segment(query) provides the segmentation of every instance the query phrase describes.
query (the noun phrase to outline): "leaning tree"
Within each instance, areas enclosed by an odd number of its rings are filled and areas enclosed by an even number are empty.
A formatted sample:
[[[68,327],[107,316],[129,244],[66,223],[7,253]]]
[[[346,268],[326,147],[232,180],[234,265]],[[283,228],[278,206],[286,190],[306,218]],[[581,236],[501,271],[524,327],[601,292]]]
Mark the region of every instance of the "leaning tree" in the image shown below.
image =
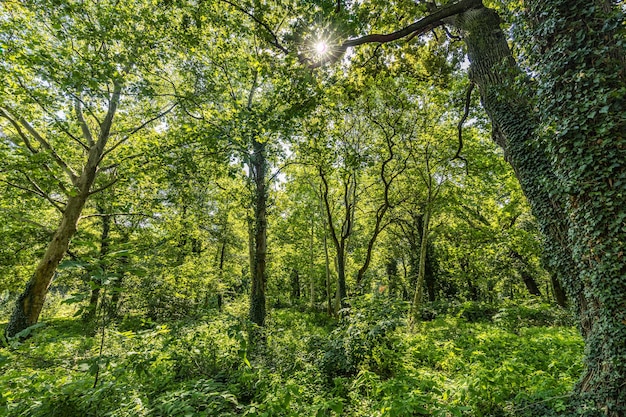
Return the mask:
[[[46,200],[58,213],[58,226],[51,233],[47,247],[24,290],[18,298],[5,332],[11,338],[38,321],[48,289],[77,229],[84,208],[93,195],[113,185],[117,180],[115,176],[131,138],[137,133],[172,110],[178,103],[171,94],[157,95],[158,85],[174,83],[169,78],[171,67],[166,67],[167,41],[158,30],[173,24],[164,14],[155,14],[151,2],[102,2],[96,5],[80,4],[68,1],[25,0],[3,4],[0,26],[0,49],[3,55],[0,71],[4,81],[0,88],[0,126],[2,140],[8,143],[18,163],[10,167],[10,185]],[[97,184],[104,171],[113,179],[107,184]]]

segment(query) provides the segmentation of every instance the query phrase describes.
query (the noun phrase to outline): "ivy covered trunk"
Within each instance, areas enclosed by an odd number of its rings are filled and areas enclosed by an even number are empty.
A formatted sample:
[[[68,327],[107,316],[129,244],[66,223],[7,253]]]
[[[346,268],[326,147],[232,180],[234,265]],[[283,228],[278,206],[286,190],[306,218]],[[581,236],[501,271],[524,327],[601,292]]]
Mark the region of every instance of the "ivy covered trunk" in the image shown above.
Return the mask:
[[[266,214],[267,198],[266,179],[267,163],[265,153],[265,144],[254,139],[253,144],[254,156],[253,154],[252,168],[254,177],[255,193],[255,201],[254,254],[254,262],[251,274],[250,317],[251,321],[259,326],[264,326],[266,314],[266,298],[265,294],[266,282],[266,263],[267,241],[267,221]]]
[[[470,62],[470,78],[479,88],[482,103],[492,122],[494,140],[503,148],[505,156],[514,169],[545,237],[548,266],[563,284],[580,319],[580,328],[586,343],[586,371],[578,386],[580,393],[587,394],[610,416],[622,416],[626,411],[626,266],[624,255],[626,209],[624,205],[626,182],[625,98],[623,48],[623,35],[617,43],[615,29],[621,27],[618,19],[609,17],[610,3],[603,1],[592,2],[555,0],[525,2],[535,29],[528,50],[538,52],[536,68],[539,88],[537,112],[528,98],[533,95],[515,87],[524,76],[513,59],[495,12],[483,7],[477,7],[455,17],[453,23],[464,31]]]
[[[528,29],[534,40],[534,62],[540,86],[538,99],[543,125],[555,132],[546,142],[548,150],[554,156],[552,160],[559,187],[551,191],[561,194],[570,223],[569,236],[579,275],[573,277],[585,298],[583,314],[583,332],[586,337],[586,373],[579,384],[579,391],[588,394],[611,416],[626,416],[626,259],[624,252],[626,237],[626,100],[626,71],[624,59],[625,43],[623,13],[611,10],[611,1],[602,0],[590,1],[526,1]]]

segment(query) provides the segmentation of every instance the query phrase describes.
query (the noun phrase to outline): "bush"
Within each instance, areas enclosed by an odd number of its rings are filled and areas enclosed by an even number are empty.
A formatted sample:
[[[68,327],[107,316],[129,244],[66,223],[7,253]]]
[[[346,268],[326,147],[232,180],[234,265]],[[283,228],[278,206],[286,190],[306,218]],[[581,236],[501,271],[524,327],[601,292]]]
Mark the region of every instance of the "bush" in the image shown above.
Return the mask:
[[[574,326],[574,319],[569,311],[559,307],[539,302],[535,300],[530,300],[520,304],[516,304],[508,302],[501,306],[497,313],[493,315],[493,322],[500,327],[515,333],[519,333],[519,329],[526,327],[545,326]]]
[[[352,306],[346,309],[340,326],[331,332],[319,365],[325,374],[330,378],[341,376],[354,376],[363,366],[383,376],[391,375],[396,364],[396,345],[399,341],[394,336],[394,331],[403,322],[407,304],[380,297],[365,296],[358,299],[352,299]]]
[[[490,303],[470,301],[467,301],[461,304],[458,314],[458,317],[466,320],[471,323],[482,322],[488,322],[492,321],[493,317],[498,311],[498,306],[494,304]]]

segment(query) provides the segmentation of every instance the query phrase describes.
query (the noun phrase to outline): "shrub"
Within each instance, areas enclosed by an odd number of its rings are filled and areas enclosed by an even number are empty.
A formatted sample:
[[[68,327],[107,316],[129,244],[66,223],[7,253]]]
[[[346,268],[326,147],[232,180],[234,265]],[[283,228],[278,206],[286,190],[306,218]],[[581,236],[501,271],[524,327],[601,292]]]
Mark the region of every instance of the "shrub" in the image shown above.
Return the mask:
[[[486,321],[492,321],[493,317],[498,311],[498,306],[494,304],[490,303],[470,301],[467,301],[461,304],[458,314],[458,317],[466,320],[471,323]]]

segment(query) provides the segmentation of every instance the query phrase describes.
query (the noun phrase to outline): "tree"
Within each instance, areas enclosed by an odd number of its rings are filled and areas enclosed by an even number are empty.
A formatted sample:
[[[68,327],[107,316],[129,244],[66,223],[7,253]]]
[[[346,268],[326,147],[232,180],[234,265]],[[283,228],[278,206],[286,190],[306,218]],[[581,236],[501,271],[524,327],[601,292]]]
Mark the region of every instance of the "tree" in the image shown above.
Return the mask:
[[[577,390],[582,394],[589,394],[609,416],[620,416],[626,409],[626,365],[622,358],[626,355],[626,264],[623,253],[626,231],[623,226],[626,210],[621,202],[625,187],[626,120],[624,116],[625,86],[623,7],[603,0],[567,2],[562,0],[524,2],[520,20],[531,36],[513,39],[521,50],[527,51],[534,79],[523,73],[512,55],[501,27],[502,20],[495,10],[485,7],[480,0],[462,0],[437,8],[434,4],[429,14],[404,28],[387,35],[369,35],[346,41],[334,49],[333,59],[340,56],[347,48],[372,42],[385,43],[408,36],[416,36],[448,23],[461,31],[470,63],[469,73],[471,81],[478,87],[482,104],[492,123],[493,139],[502,147],[506,159],[512,166],[544,234],[549,267],[563,283],[578,314],[581,330],[587,346],[586,369]]]
[[[77,7],[71,2],[24,1],[7,4],[2,21],[3,31],[12,35],[2,37],[2,49],[6,57],[1,70],[5,80],[1,91],[0,114],[7,139],[23,158],[38,165],[38,170],[33,173],[14,168],[13,172],[25,185],[16,185],[46,200],[59,212],[60,220],[44,254],[16,305],[5,331],[8,336],[13,336],[37,322],[47,292],[57,267],[64,256],[76,231],[81,214],[90,196],[110,186],[115,180],[99,188],[93,189],[99,172],[116,169],[119,161],[115,161],[116,151],[128,142],[130,137],[173,108],[171,103],[163,108],[154,108],[163,102],[144,103],[144,109],[135,108],[137,117],[126,116],[120,120],[118,130],[113,130],[122,103],[130,94],[140,98],[150,93],[145,84],[151,79],[146,68],[156,65],[154,47],[163,41],[156,36],[159,27],[164,27],[167,22],[153,14],[149,5],[140,2],[120,4],[116,3]],[[137,25],[138,21],[154,30],[136,31],[134,38],[120,28],[125,24]],[[134,103],[127,99],[129,107],[123,108],[125,114]]]

